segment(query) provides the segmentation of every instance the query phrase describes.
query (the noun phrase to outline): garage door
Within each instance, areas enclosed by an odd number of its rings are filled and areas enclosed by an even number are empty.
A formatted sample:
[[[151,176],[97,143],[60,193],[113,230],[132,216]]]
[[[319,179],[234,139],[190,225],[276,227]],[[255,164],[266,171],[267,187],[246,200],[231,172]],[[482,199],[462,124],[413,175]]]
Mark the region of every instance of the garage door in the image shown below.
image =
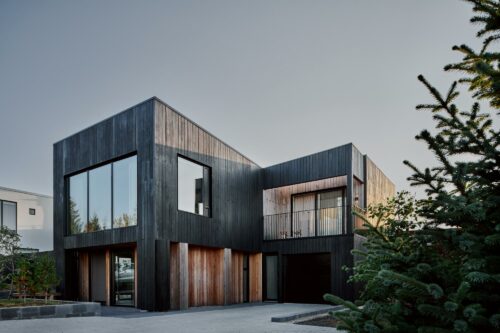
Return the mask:
[[[331,288],[331,258],[329,253],[322,253],[320,254],[311,254],[289,255],[285,256],[285,269],[284,294],[285,302],[302,303],[325,303],[322,297],[325,293],[330,292]]]

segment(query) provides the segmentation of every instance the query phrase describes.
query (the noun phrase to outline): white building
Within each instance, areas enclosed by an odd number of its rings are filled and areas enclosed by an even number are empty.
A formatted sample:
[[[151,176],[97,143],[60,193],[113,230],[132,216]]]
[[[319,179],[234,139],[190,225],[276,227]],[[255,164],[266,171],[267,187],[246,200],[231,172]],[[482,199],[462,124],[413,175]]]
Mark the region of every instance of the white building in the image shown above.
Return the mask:
[[[40,251],[53,251],[53,198],[49,196],[37,194],[1,187],[0,188],[0,225],[16,230],[21,237],[21,247],[24,249],[34,249]]]

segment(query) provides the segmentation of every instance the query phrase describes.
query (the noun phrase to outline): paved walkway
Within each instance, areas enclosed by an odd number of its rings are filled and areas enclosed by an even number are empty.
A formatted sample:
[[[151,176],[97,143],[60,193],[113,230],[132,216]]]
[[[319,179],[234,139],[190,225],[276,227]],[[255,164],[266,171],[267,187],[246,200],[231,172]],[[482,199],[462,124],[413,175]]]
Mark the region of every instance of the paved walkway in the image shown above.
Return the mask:
[[[331,328],[298,325],[290,323],[271,323],[271,317],[307,311],[314,311],[325,307],[325,305],[299,304],[273,304],[266,303],[253,305],[221,307],[216,307],[192,309],[185,311],[158,313],[140,312],[136,310],[118,309],[112,308],[103,310],[104,317],[84,317],[70,318],[0,321],[0,333],[91,333],[97,332],[102,333],[114,332],[123,333],[154,333],[177,332],[181,333],[212,332],[231,332],[246,333],[271,332],[275,333],[284,332],[337,332]]]

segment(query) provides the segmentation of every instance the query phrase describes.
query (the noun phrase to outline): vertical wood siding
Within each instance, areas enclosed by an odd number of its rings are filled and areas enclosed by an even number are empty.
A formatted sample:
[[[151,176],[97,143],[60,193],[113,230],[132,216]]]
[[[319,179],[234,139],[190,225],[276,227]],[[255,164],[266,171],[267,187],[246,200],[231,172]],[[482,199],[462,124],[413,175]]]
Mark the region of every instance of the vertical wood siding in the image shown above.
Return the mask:
[[[224,249],[215,249],[203,247],[189,246],[189,307],[213,305],[224,305]]]
[[[184,242],[195,245],[228,248],[249,251],[259,251],[262,240],[262,201],[261,168],[241,154],[165,104],[160,101],[155,101],[155,122],[154,189],[156,197],[155,207],[158,236],[176,242]],[[180,154],[211,168],[212,199],[211,218],[177,210],[177,159]]]
[[[372,204],[376,204],[385,202],[388,198],[395,195],[396,189],[394,183],[375,165],[371,159],[366,156],[366,178],[367,180],[365,185],[366,201],[367,206]]]
[[[262,258],[262,253],[257,253],[249,255],[249,282],[250,286],[249,295],[249,302],[262,302],[262,269],[263,265]]]
[[[230,268],[231,270],[231,288],[230,303],[233,304],[238,303],[242,303],[244,299],[243,296],[243,270],[244,252],[232,251],[231,258],[231,262],[232,264]]]
[[[332,277],[345,276],[339,271],[342,264],[353,262],[349,252],[352,247],[352,237],[328,237],[280,242],[263,242],[263,204],[267,202],[280,203],[292,192],[299,191],[301,182],[324,186],[343,183],[347,186],[348,205],[352,204],[352,177],[365,181],[363,176],[372,177],[372,183],[365,182],[367,201],[376,201],[390,192],[392,183],[375,167],[370,164],[353,145],[349,144],[262,169],[246,157],[156,98],[152,98],[65,139],[54,144],[54,247],[57,271],[62,280],[61,290],[65,296],[72,295],[64,288],[72,274],[65,275],[69,266],[65,264],[65,256],[81,249],[113,245],[136,243],[136,304],[140,309],[163,310],[167,308],[185,308],[189,304],[222,304],[242,302],[242,253],[275,252],[282,262],[282,254],[332,252]],[[137,153],[138,191],[138,226],[70,236],[66,236],[65,177],[78,172],[132,153]],[[177,210],[177,158],[180,154],[211,168],[211,217],[205,217]],[[251,255],[251,285],[250,298],[257,301],[262,294],[262,282],[258,280],[260,255]],[[194,281],[210,281],[214,283],[213,291],[202,288]],[[341,280],[332,281],[337,291],[345,287]],[[204,276],[197,268],[199,264],[207,269]],[[264,199],[262,190],[269,190]],[[288,209],[283,202],[279,209]],[[214,278],[221,270],[225,273]]]
[[[88,252],[82,252],[79,256],[79,300],[84,301],[89,301],[90,297],[90,283],[89,279],[90,275],[89,269],[90,265],[89,255]]]
[[[272,188],[301,183],[334,177],[348,175],[351,168],[352,153],[353,145],[348,144],[342,146],[282,163],[268,167],[264,169],[264,189],[268,189]]]
[[[138,291],[137,304],[140,308],[155,309],[155,284],[149,282],[155,273],[155,246],[156,230],[154,216],[153,165],[154,141],[154,101],[150,99],[54,144],[53,150],[54,190],[54,249],[56,260],[56,267],[58,274],[62,279],[60,287],[63,294],[67,296],[72,293],[65,290],[66,281],[65,256],[67,250],[115,244],[121,244],[137,242],[138,259],[136,263]],[[138,183],[138,226],[70,236],[66,236],[66,224],[65,177],[89,168],[121,157],[133,153],[137,153]]]
[[[340,176],[303,183],[279,187],[268,189],[263,191],[263,216],[270,215],[289,213],[291,212],[291,198],[293,194],[311,192],[326,189],[347,186],[347,176]]]

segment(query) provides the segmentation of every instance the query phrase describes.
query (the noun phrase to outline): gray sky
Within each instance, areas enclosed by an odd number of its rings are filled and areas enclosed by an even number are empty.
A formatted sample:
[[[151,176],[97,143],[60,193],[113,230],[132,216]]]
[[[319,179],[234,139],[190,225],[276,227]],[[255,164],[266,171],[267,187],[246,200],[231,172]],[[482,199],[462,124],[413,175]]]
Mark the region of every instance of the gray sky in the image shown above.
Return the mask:
[[[443,65],[461,59],[450,47],[455,44],[479,45],[473,36],[477,28],[467,23],[471,15],[470,5],[458,0],[298,1],[40,1],[0,0],[0,185],[48,194],[52,194],[52,144],[61,139],[152,96],[157,96],[262,166],[266,166],[351,142],[373,159],[396,184],[399,189],[408,189],[406,178],[410,173],[401,160],[408,159],[421,166],[433,165],[434,159],[423,144],[413,140],[416,133],[433,125],[429,113],[414,111],[415,104],[431,101],[428,94],[415,77],[421,73],[444,91],[455,77],[442,71]]]

